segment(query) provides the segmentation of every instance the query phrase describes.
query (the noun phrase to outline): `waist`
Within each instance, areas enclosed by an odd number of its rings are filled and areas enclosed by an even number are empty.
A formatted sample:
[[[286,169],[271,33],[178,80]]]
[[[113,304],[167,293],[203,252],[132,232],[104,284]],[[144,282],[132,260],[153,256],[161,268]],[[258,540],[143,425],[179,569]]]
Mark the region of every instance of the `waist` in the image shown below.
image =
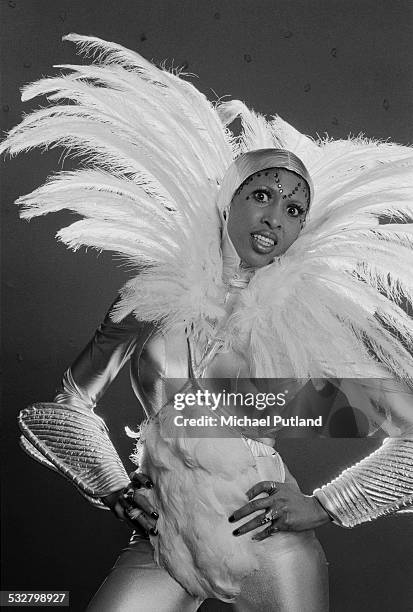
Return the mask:
[[[278,454],[272,446],[261,441],[246,437],[243,437],[243,439],[249,448],[254,457],[271,456]]]
[[[243,437],[243,439],[255,459],[256,467],[259,477],[263,480],[273,480],[279,482],[285,482],[286,476],[285,466],[279,453],[272,447],[260,441],[249,438]]]

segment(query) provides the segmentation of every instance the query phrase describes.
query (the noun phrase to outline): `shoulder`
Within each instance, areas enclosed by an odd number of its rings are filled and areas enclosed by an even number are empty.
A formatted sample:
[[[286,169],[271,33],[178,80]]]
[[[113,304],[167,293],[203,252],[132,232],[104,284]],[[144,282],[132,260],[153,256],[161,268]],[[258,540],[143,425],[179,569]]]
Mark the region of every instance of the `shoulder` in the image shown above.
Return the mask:
[[[152,322],[138,320],[132,312],[119,320],[117,308],[120,299],[119,295],[107,312],[98,330],[101,334],[107,338],[116,339],[123,341],[129,338],[137,340],[140,343],[144,343],[151,337],[159,333],[159,324]]]

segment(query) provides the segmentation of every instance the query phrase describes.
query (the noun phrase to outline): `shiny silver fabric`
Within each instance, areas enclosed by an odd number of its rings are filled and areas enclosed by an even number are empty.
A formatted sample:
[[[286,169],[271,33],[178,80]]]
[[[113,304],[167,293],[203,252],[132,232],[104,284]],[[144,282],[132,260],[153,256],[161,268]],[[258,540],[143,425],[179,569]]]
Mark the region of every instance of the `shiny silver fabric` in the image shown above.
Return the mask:
[[[53,403],[38,403],[22,411],[19,417],[19,424],[25,439],[53,466],[88,496],[104,496],[127,485],[129,479],[108,435],[107,429],[102,419],[86,406]]]
[[[336,523],[344,527],[353,527],[361,523],[413,506],[413,440],[388,439],[381,447],[363,460],[345,471],[337,478],[330,483],[316,490],[314,494]]]
[[[230,608],[237,612],[327,612],[329,608],[328,585],[328,567],[323,550],[313,531],[300,532],[280,532],[256,544],[259,558],[259,570],[252,573],[243,580],[240,593]],[[121,553],[112,570],[88,607],[88,612],[133,612],[140,610],[147,612],[190,612],[198,609],[201,600],[191,596],[163,569],[156,565],[151,544],[143,534],[134,533],[129,544]],[[281,478],[279,456],[270,454],[270,447],[254,443],[250,446],[260,453],[265,452],[265,456],[257,456],[258,479]],[[284,479],[293,486],[298,486],[287,469]]]

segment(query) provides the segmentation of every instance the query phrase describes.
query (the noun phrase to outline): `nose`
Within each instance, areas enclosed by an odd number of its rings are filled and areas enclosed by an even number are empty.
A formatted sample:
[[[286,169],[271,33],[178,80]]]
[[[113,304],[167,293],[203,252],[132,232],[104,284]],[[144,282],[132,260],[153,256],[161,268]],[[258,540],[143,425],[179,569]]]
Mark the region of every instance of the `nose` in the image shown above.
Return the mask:
[[[279,228],[281,227],[281,209],[280,202],[274,202],[269,205],[263,209],[261,220],[264,224],[268,227],[272,229]]]

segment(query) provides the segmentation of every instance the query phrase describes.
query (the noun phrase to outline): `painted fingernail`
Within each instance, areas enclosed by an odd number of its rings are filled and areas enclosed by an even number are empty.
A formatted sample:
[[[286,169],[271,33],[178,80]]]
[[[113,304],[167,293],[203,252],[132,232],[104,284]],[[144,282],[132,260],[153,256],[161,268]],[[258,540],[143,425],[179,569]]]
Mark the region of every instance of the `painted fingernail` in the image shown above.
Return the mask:
[[[155,528],[151,528],[149,531],[150,534],[154,536],[157,536],[158,534],[158,530]]]
[[[151,511],[151,517],[155,519],[156,521],[159,517],[159,514],[157,512],[153,511],[152,513]]]
[[[230,523],[235,522],[235,518],[234,515],[231,515],[228,519],[228,520]]]
[[[235,537],[236,536],[240,535],[240,533],[239,529],[234,530],[232,533]]]
[[[145,483],[145,487],[150,488],[154,487],[153,486],[153,484],[150,480],[146,480]]]

